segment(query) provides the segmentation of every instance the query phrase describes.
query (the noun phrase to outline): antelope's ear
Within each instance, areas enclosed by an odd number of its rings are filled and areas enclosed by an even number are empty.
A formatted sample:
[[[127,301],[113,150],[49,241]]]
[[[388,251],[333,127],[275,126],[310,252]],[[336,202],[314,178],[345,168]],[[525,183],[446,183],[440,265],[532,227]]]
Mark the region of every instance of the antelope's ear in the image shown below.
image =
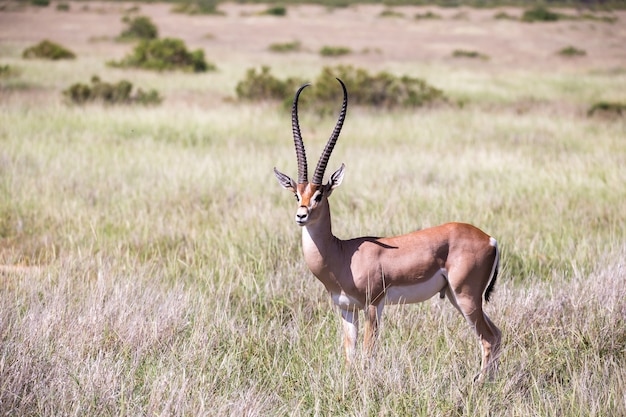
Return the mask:
[[[295,193],[297,192],[296,185],[295,181],[285,174],[284,174],[279,171],[274,167],[274,173],[279,183],[282,187]]]
[[[328,191],[327,192],[330,196],[330,192],[341,184],[343,180],[344,174],[345,164],[342,163],[341,167],[332,174],[326,187]]]

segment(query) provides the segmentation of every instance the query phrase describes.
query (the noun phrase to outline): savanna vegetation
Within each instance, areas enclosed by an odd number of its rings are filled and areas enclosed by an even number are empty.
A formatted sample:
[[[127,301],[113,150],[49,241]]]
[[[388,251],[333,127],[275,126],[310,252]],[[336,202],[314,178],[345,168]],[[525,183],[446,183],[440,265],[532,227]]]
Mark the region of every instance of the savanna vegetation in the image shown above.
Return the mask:
[[[276,54],[267,46],[292,40],[262,29],[269,18],[255,14],[265,6],[230,4],[221,16],[172,13],[170,5],[141,3],[141,14],[150,17],[165,40],[179,27],[181,43],[217,59],[215,71],[153,71],[105,65],[131,52],[135,45],[115,41],[124,10],[89,11],[73,1],[63,13],[49,8],[2,10],[0,40],[0,415],[227,415],[626,416],[626,232],[624,210],[626,175],[626,64],[620,54],[626,37],[620,26],[602,21],[527,23],[470,10],[462,27],[445,8],[434,9],[441,19],[411,19],[428,9],[405,9],[406,19],[378,17],[382,7],[333,11],[306,5],[279,18],[307,47],[295,54]],[[292,221],[297,202],[276,183],[271,170],[275,165],[294,175],[296,168],[289,113],[285,108],[300,82],[312,81],[300,105],[302,134],[313,166],[333,126],[341,102],[335,75],[346,81],[351,100],[345,125],[328,167],[330,172],[344,161],[347,177],[331,197],[335,234],[342,238],[365,234],[393,235],[450,221],[469,221],[497,238],[502,251],[501,272],[486,312],[503,331],[503,349],[498,377],[482,386],[472,383],[480,361],[473,332],[449,303],[436,297],[422,304],[386,308],[379,346],[373,359],[360,357],[350,369],[342,362],[340,322],[327,294],[301,261],[300,230]],[[159,106],[114,106],[97,99],[85,107],[67,103],[74,85],[132,97],[132,85],[165,98]],[[22,59],[24,49],[37,43],[32,27],[76,53],[73,60]],[[417,86],[437,98],[426,105],[379,105],[363,100],[377,84],[390,100]],[[466,47],[445,36],[453,26],[473,35],[488,27],[492,32],[473,41],[490,60],[453,59],[452,51]],[[588,53],[571,60],[555,54],[555,45],[536,42],[528,49],[520,42],[556,34]],[[367,45],[381,52],[324,58],[318,52],[331,38],[357,52]],[[258,87],[272,98],[244,99],[238,93]],[[504,36],[520,36],[506,52],[493,46]],[[326,97],[330,111],[318,111],[317,98]],[[378,31],[370,38],[369,20],[377,19]],[[89,42],[92,36],[110,35],[109,41]],[[412,42],[399,43],[398,32]],[[57,25],[60,12],[67,24]]]
[[[202,72],[216,70],[216,65],[206,60],[202,49],[198,49],[193,51],[189,51],[183,40],[175,38],[164,38],[162,39],[141,39],[132,52],[128,54],[120,61],[109,61],[110,66],[124,68],[138,68],[161,71],[168,70],[180,70],[192,72]]]
[[[141,88],[134,92],[132,83],[126,80],[121,80],[115,83],[106,82],[102,81],[98,76],[92,76],[90,84],[80,83],[73,84],[66,90],[63,93],[71,104],[83,104],[97,102],[101,104],[131,104],[135,103],[147,105],[150,104],[159,104],[162,99],[157,91],[153,89],[148,92],[144,92]]]
[[[324,66],[314,81],[316,88],[301,99],[302,105],[308,105],[310,109],[316,109],[320,112],[330,112],[338,100],[342,99],[342,91],[337,91],[335,78],[339,78],[351,86],[350,95],[350,103],[376,108],[417,107],[427,105],[439,104],[447,101],[442,91],[430,85],[421,79],[405,75],[397,76],[384,71],[372,75],[365,68],[358,68],[348,65]],[[257,72],[257,68],[250,68],[246,73],[246,77],[236,85],[237,97],[242,100],[282,100],[286,108],[290,108],[292,100],[289,94],[306,82],[303,78],[291,77],[281,81],[271,73],[271,68],[264,66]]]
[[[75,55],[72,51],[61,45],[46,39],[38,43],[25,49],[22,54],[22,57],[28,59],[46,59],[51,60],[70,59],[74,59]]]
[[[562,56],[569,57],[583,56],[586,55],[586,51],[581,49],[574,46],[569,46],[562,48],[556,53]]]
[[[456,49],[452,52],[452,56],[458,58],[470,58],[475,59],[488,60],[489,58],[488,56],[477,51],[471,50]]]
[[[126,28],[121,32],[117,39],[123,41],[131,41],[145,39],[154,39],[158,38],[158,28],[150,18],[146,16],[137,16],[131,17],[127,15],[122,18],[122,21],[126,24]]]

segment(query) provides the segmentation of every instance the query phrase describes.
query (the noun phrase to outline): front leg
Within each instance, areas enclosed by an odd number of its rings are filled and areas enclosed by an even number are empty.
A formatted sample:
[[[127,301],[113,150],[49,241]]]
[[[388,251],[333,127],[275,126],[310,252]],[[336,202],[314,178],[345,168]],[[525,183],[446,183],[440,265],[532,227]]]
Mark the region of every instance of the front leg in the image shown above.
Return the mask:
[[[358,333],[358,317],[359,311],[353,309],[347,310],[341,309],[343,333],[343,344],[346,357],[346,361],[349,365],[353,363],[356,349],[356,345]]]
[[[365,322],[364,345],[364,351],[367,356],[373,356],[379,329],[380,321],[384,304],[382,301],[377,305],[369,305],[365,310],[366,322]]]

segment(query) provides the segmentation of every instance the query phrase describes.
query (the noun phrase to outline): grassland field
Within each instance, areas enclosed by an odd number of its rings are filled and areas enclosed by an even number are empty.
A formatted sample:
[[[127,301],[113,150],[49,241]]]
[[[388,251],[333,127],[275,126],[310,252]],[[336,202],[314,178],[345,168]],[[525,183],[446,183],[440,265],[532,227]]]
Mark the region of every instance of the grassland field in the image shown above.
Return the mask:
[[[608,12],[617,22],[574,20],[532,24],[494,18],[497,9],[396,7],[394,17],[381,17],[382,4],[335,9],[309,5],[288,6],[286,17],[258,15],[267,5],[221,4],[222,16],[193,16],[172,13],[165,3],[70,2],[70,11],[9,4],[0,11],[0,65],[11,69],[0,75],[0,415],[57,416],[269,416],[626,416],[626,215],[626,120],[622,114],[586,114],[594,102],[626,102],[626,11]],[[502,252],[501,272],[487,312],[504,333],[499,376],[482,386],[472,383],[481,358],[473,331],[447,301],[436,297],[422,304],[386,307],[378,350],[372,360],[360,356],[353,367],[343,365],[339,317],[323,287],[303,264],[293,197],[275,182],[272,167],[296,175],[290,116],[280,103],[237,101],[235,87],[249,69],[267,65],[279,77],[315,78],[323,67],[340,64],[422,78],[443,91],[451,103],[419,108],[384,110],[352,105],[328,170],[347,164],[345,181],[332,195],[333,230],[338,237],[399,234],[449,221],[471,222],[497,238]],[[181,37],[191,49],[201,48],[219,70],[201,74],[120,69],[105,65],[131,51],[133,44],[114,41],[123,27],[122,18],[135,5],[158,26],[161,37]],[[158,90],[165,100],[158,106],[68,105],[61,92],[75,82],[87,83],[94,74],[107,81],[129,80],[138,88]],[[311,165],[315,163],[336,119],[301,107],[301,126]],[[58,42],[77,53],[72,61],[25,60],[21,51],[45,38]],[[349,47],[353,53],[340,57],[322,57],[318,52],[324,45]],[[302,50],[291,53],[271,52],[271,43],[300,41]],[[585,56],[563,57],[555,52],[570,45],[587,51]],[[478,51],[490,59],[454,58],[457,49]],[[413,15],[431,10],[442,18],[416,21]],[[508,7],[507,14],[520,15],[522,10]]]

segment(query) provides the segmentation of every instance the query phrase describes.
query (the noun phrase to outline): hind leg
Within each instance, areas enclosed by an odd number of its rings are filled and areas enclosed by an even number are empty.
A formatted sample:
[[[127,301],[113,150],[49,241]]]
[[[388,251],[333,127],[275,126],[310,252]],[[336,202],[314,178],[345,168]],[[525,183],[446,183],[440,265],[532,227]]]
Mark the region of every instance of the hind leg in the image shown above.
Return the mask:
[[[501,332],[482,310],[482,295],[474,296],[453,292],[449,289],[446,293],[454,306],[458,309],[475,331],[479,339],[482,352],[481,369],[475,380],[479,382],[483,382],[487,376],[491,379],[496,371],[500,349],[501,339]]]
[[[491,380],[498,369],[498,365],[500,353],[502,334],[500,330],[483,311],[484,320],[491,331],[493,335],[492,339],[487,341],[490,350],[487,356],[483,350],[483,362],[481,368],[481,375],[485,375],[485,371]],[[484,349],[485,343],[481,336],[481,343]]]

